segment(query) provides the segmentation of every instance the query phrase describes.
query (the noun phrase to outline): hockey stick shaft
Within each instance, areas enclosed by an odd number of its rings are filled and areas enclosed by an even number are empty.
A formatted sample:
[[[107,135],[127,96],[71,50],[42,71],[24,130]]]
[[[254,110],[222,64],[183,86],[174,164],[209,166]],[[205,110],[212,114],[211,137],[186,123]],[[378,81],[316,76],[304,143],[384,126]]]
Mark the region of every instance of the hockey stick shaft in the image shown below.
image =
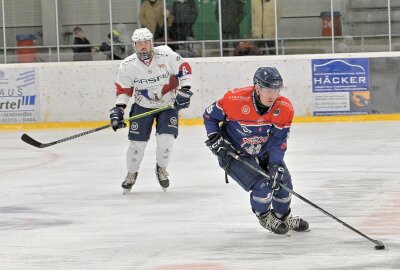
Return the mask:
[[[375,244],[379,247],[383,248],[384,246],[382,242],[371,238],[349,225],[345,222],[330,213],[309,200],[299,194],[291,189],[280,183],[280,187],[291,194],[322,212],[323,213],[328,216],[340,223],[349,229]],[[239,156],[231,152],[227,153],[236,160],[240,162],[248,167],[254,171],[260,174],[270,180],[270,176],[268,174],[256,167],[246,161],[242,160]]]
[[[43,148],[47,147],[64,142],[77,138],[108,128],[112,126],[113,125],[110,124],[96,128],[80,133],[71,136],[58,140],[48,143],[41,143],[33,139],[33,138],[26,134],[21,135],[21,140],[35,147],[39,148]],[[168,109],[172,109],[175,107],[172,105],[167,105],[147,112],[132,116],[132,117],[123,120],[123,122],[128,122],[128,121],[148,116],[152,114],[160,112]]]

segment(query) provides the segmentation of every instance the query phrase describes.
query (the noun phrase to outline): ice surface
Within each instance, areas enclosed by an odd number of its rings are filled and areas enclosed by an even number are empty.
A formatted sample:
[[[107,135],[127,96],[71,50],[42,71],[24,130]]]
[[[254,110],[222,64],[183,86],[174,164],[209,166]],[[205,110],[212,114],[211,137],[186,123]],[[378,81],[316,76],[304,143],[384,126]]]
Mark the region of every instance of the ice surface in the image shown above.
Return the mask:
[[[130,195],[122,195],[121,183],[125,176],[125,153],[127,145],[126,130],[116,132],[105,130],[43,149],[38,149],[24,143],[19,138],[23,132],[0,132],[0,269],[111,269],[179,270],[302,269],[400,269],[400,122],[385,122],[293,124],[286,160],[293,178],[295,191],[372,238],[380,240],[387,246],[388,250],[376,251],[372,243],[295,197],[292,202],[293,213],[309,221],[311,231],[306,233],[292,232],[290,237],[273,235],[260,226],[249,205],[249,195],[232,180],[225,185],[223,170],[218,167],[216,159],[204,145],[205,133],[203,127],[182,127],[175,145],[173,158],[169,167],[171,186],[165,194],[155,179],[155,140],[153,135],[148,145],[136,184]],[[32,130],[26,133],[41,142],[51,142],[85,130]]]

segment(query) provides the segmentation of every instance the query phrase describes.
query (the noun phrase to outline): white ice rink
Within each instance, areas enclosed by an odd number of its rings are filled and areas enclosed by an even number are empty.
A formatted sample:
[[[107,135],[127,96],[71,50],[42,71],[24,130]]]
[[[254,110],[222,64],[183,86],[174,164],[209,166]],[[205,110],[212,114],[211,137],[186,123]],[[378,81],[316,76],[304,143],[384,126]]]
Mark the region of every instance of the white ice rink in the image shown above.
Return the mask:
[[[137,182],[131,194],[123,196],[120,185],[125,175],[126,130],[120,131],[105,130],[43,149],[38,149],[24,143],[19,138],[23,132],[0,132],[0,269],[22,269],[26,270],[47,269],[87,269],[192,270],[303,269],[312,270],[335,269],[400,269],[400,121],[385,122],[293,124],[286,160],[293,178],[295,191],[367,235],[384,243],[388,249],[380,251],[374,249],[374,244],[294,196],[292,203],[293,213],[309,221],[311,231],[304,233],[291,232],[290,237],[273,235],[260,226],[249,205],[249,195],[232,180],[226,185],[223,171],[217,165],[217,160],[204,145],[205,133],[202,126],[181,128],[169,169],[171,182],[168,192],[163,193],[155,178],[155,135],[148,144]],[[42,142],[51,142],[85,130],[33,130],[26,133]]]

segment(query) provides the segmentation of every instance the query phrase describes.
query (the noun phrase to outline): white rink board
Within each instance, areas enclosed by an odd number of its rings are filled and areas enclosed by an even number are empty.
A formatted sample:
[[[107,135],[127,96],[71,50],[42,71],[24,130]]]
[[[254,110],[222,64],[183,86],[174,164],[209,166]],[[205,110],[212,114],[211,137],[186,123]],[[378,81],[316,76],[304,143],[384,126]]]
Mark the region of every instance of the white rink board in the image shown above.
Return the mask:
[[[312,116],[311,59],[316,58],[376,57],[399,56],[399,53],[368,53],[370,54],[336,55],[304,55],[282,56],[263,56],[208,58],[189,58],[188,60],[192,66],[193,72],[193,90],[195,94],[192,99],[191,108],[181,111],[181,117],[188,119],[201,117],[205,108],[213,102],[223,96],[226,91],[232,88],[252,85],[252,78],[257,68],[261,66],[276,66],[282,75],[285,87],[283,94],[291,100],[294,106],[296,116]],[[100,121],[108,120],[109,109],[113,107],[115,99],[114,80],[119,61],[96,61],[92,62],[35,63],[3,65],[1,69],[34,67],[37,71],[39,84],[40,114],[40,122],[67,122]]]

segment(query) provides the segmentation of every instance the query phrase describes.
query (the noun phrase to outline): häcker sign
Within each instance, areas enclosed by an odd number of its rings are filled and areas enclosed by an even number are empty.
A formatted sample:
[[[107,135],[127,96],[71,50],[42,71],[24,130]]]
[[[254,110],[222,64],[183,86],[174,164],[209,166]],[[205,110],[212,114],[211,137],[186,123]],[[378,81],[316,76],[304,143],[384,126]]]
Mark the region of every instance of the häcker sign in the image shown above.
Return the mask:
[[[361,114],[366,114],[371,113],[369,81],[369,60],[366,58],[347,58],[345,59],[312,59],[312,66],[313,115],[338,115]]]
[[[357,59],[324,59],[312,60],[312,74],[313,92],[340,91],[368,91],[369,81],[368,59],[361,58],[361,59],[355,58]]]

